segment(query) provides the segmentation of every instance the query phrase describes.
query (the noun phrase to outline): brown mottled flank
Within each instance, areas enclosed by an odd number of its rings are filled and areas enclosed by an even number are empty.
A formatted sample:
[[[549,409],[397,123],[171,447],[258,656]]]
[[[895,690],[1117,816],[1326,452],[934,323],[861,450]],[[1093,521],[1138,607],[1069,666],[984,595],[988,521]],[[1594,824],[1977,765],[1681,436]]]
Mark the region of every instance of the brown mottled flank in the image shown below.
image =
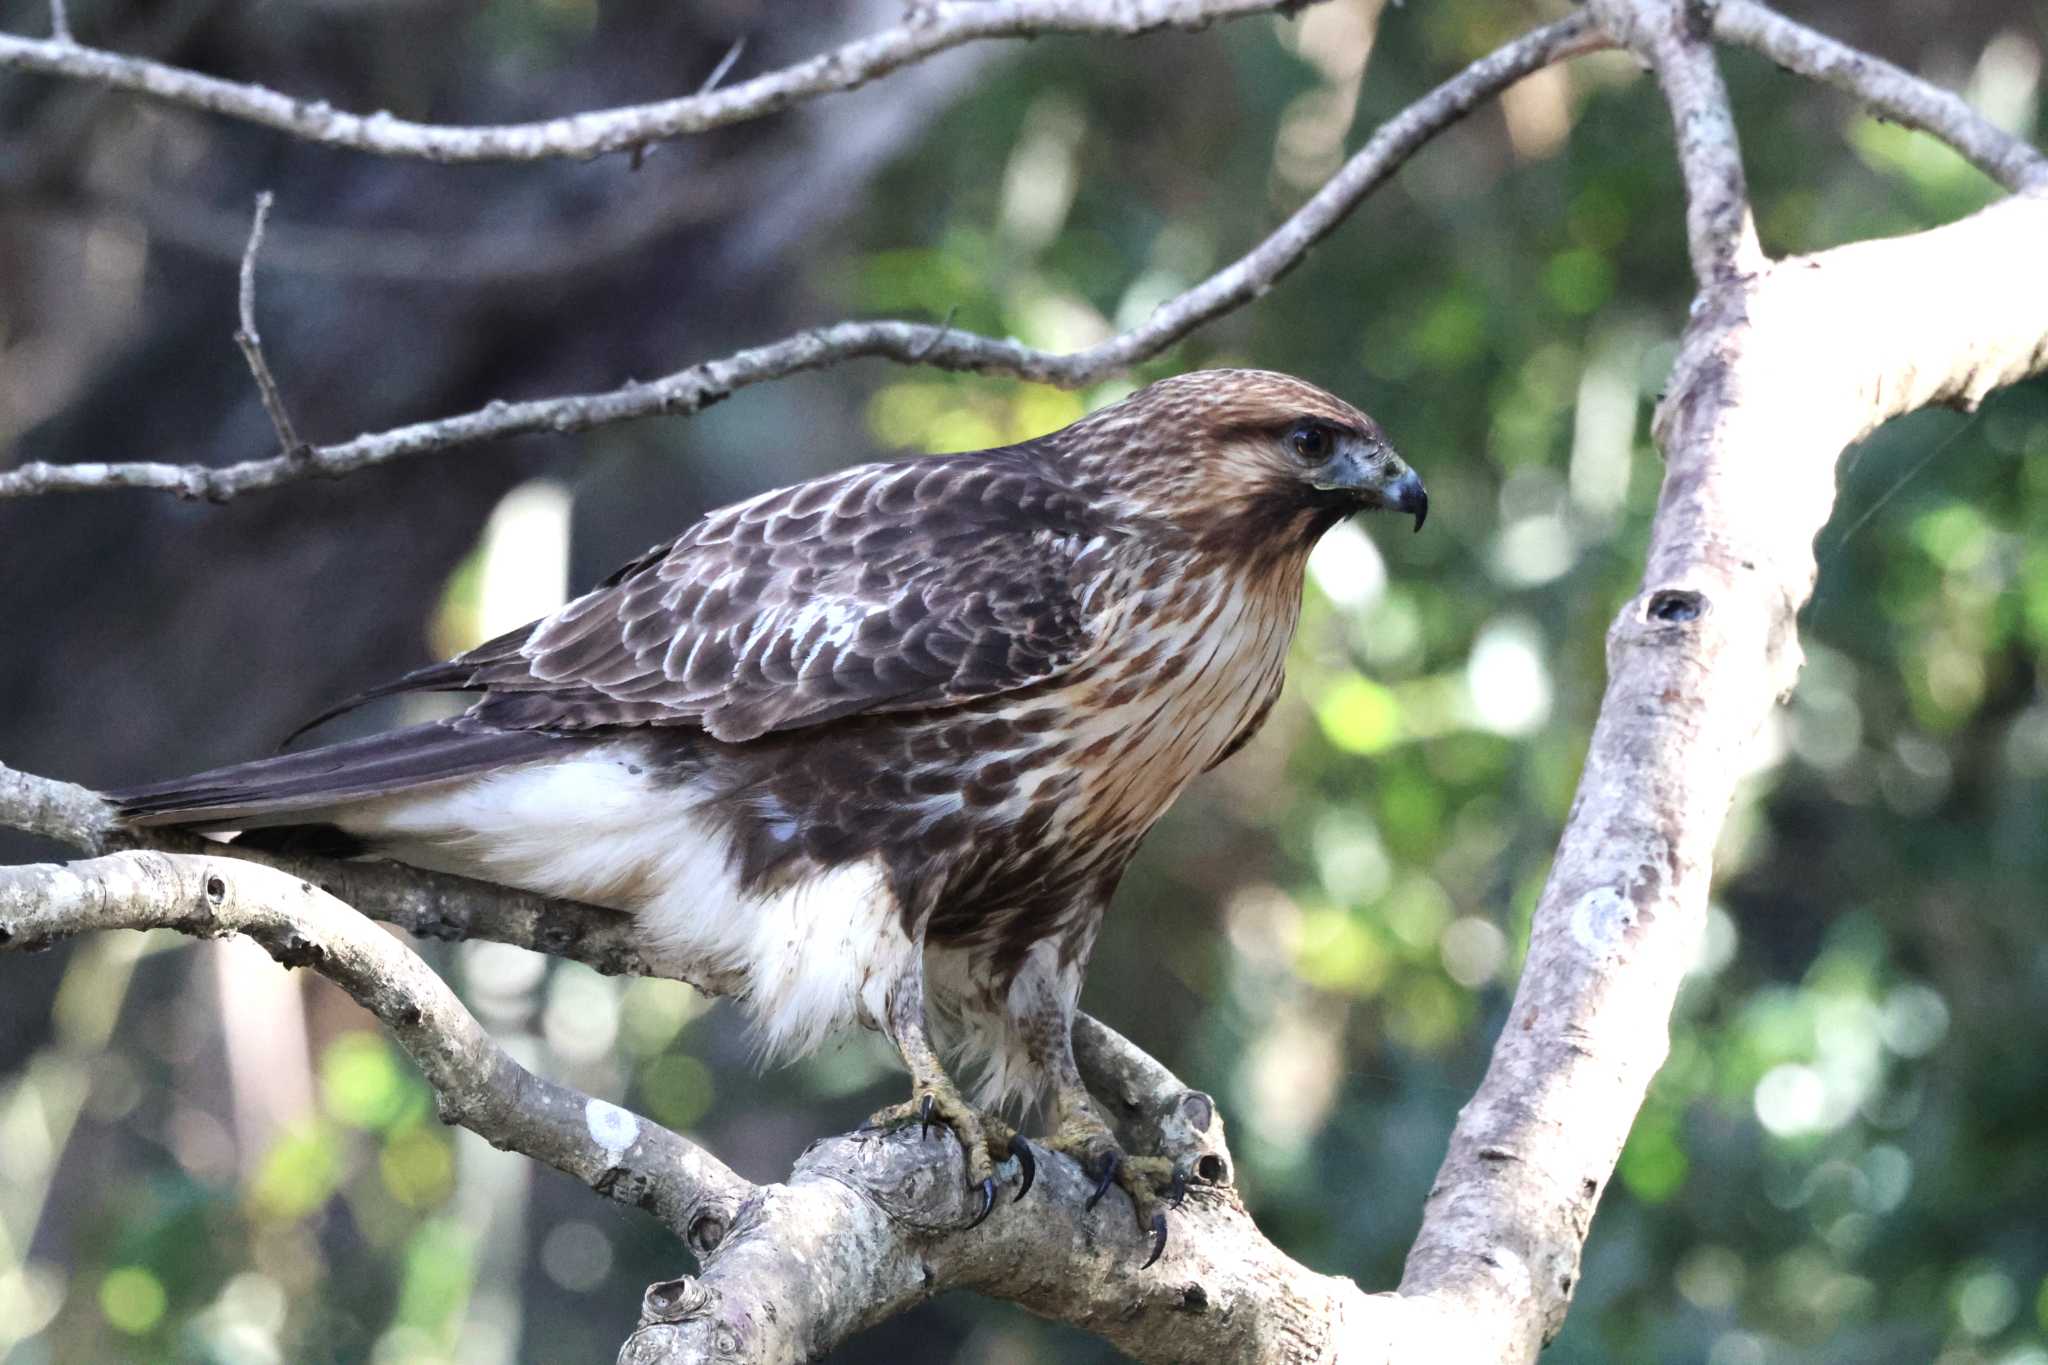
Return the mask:
[[[967,951],[984,1008],[997,1011],[1034,946],[1052,947],[1071,996],[1107,901],[1142,837],[1190,780],[1243,745],[1277,697],[1310,548],[1336,520],[1374,506],[1423,513],[1422,488],[1368,416],[1304,381],[1262,371],[1212,371],[1169,378],[1051,435],[992,450],[862,466],[717,510],[550,617],[368,694],[434,689],[477,694],[462,718],[119,794],[130,820],[241,829],[349,822],[334,815],[406,791],[629,741],[652,779],[689,795],[693,815],[723,830],[737,890],[751,896],[852,864],[879,864],[911,942]],[[606,870],[605,903],[637,908],[646,868]]]

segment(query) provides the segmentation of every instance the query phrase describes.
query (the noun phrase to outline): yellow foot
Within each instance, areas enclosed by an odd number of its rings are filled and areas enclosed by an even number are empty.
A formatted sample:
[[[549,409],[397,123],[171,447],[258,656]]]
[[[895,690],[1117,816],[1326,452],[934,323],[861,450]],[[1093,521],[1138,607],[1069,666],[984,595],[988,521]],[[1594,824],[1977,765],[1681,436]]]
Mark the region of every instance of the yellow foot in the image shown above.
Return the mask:
[[[1107,1127],[1089,1111],[1074,1109],[1045,1146],[1073,1158],[1096,1184],[1086,1206],[1091,1211],[1114,1183],[1130,1197],[1141,1233],[1150,1237],[1152,1249],[1142,1268],[1149,1268],[1162,1257],[1167,1241],[1167,1209],[1179,1207],[1185,1196],[1188,1179],[1165,1157],[1133,1157],[1124,1153]]]
[[[966,1158],[968,1181],[981,1195],[980,1209],[967,1227],[978,1226],[992,1211],[996,1191],[995,1164],[1014,1155],[1021,1167],[1021,1186],[1012,1203],[1027,1194],[1035,1178],[1036,1164],[1030,1148],[1012,1127],[999,1118],[978,1111],[965,1101],[949,1080],[942,1078],[935,1081],[915,1080],[911,1099],[878,1111],[869,1120],[869,1127],[892,1129],[916,1122],[924,1134],[935,1124],[951,1131],[960,1143]]]

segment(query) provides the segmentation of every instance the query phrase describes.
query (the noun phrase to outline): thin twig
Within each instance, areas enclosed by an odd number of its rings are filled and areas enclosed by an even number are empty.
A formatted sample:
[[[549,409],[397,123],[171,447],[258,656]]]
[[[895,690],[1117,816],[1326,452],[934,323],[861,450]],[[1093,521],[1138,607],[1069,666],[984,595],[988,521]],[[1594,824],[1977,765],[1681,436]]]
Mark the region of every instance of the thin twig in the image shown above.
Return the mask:
[[[1783,16],[1756,0],[1719,0],[1711,15],[1716,37],[1752,48],[1781,67],[1846,92],[1886,118],[1937,137],[1999,184],[2016,193],[2048,186],[2048,157],[1978,114],[1964,99],[1880,58],[1855,49]]]
[[[708,95],[718,87],[736,64],[747,46],[747,39],[744,34],[736,38],[696,91],[699,97]]]
[[[1693,27],[1688,0],[1592,0],[1591,7],[1612,39],[1647,62],[1654,72],[1672,115],[1679,162],[1686,186],[1688,243],[1694,274],[1703,287],[1756,273],[1765,263],[1748,201],[1737,132],[1730,103],[1710,45]]]
[[[1293,8],[1300,0],[1124,0],[1108,6],[1093,0],[945,0],[902,24],[736,86],[663,101],[509,125],[454,127],[413,122],[381,112],[363,116],[254,85],[223,80],[180,68],[63,41],[0,36],[0,67],[74,79],[276,129],[308,142],[382,155],[448,162],[519,161],[593,157],[763,117],[822,95],[849,91],[913,63],[972,41],[1062,33],[1134,35],[1161,29],[1197,29],[1219,20]]]
[[[311,450],[298,437],[273,374],[267,362],[255,318],[255,269],[273,199],[269,189],[257,194],[250,234],[240,262],[238,297],[239,327],[233,337],[246,360],[259,391],[262,403],[278,438],[283,456],[289,460],[302,461]]]
[[[69,21],[66,0],[49,0],[51,37],[52,42],[69,45],[74,43],[74,36]]]
[[[605,392],[512,403],[497,401],[480,410],[312,448],[302,460],[266,459],[214,468],[157,463],[29,464],[0,474],[0,497],[119,488],[144,488],[218,501],[314,475],[339,476],[372,465],[515,435],[576,432],[654,415],[691,415],[749,385],[864,357],[1079,387],[1152,359],[1206,323],[1265,293],[1428,140],[1514,81],[1556,61],[1603,47],[1608,42],[1587,12],[1580,11],[1524,35],[1472,64],[1391,118],[1309,200],[1247,254],[1161,306],[1138,327],[1074,352],[1053,352],[941,325],[897,321],[841,322]]]
[[[497,1146],[541,1160],[621,1203],[646,1207],[702,1254],[720,1243],[753,1187],[701,1148],[650,1120],[532,1074],[497,1045],[417,954],[326,893],[290,875],[232,858],[136,850],[68,864],[0,867],[0,948],[31,949],[85,932],[166,927],[201,938],[246,933],[286,967],[307,966],[336,983],[379,1019],[418,1066],[436,1095],[442,1120],[467,1127]]]

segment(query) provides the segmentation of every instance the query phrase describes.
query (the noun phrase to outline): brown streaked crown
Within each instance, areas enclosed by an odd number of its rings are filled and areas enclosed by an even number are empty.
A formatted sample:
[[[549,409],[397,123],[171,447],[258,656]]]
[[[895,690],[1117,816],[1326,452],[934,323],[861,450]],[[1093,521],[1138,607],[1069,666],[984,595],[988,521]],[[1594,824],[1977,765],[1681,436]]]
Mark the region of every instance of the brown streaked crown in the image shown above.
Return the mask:
[[[1315,385],[1283,373],[1243,368],[1192,372],[1163,379],[1049,437],[1083,486],[1128,515],[1164,520],[1206,544],[1266,554],[1302,552],[1335,521],[1364,505],[1317,490],[1287,446],[1289,434],[1304,424],[1321,425],[1329,432],[1385,446],[1385,433],[1369,415]]]

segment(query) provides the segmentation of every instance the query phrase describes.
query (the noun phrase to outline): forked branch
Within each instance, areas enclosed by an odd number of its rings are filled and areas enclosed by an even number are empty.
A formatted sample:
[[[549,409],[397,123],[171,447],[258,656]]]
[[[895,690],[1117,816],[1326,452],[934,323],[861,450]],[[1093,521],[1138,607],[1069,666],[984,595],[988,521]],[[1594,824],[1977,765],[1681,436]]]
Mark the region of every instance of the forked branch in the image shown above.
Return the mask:
[[[1087,385],[1156,357],[1209,321],[1235,310],[1265,292],[1429,140],[1513,82],[1550,63],[1606,45],[1588,14],[1581,12],[1534,30],[1465,68],[1392,118],[1307,201],[1250,252],[1160,307],[1140,326],[1075,352],[1053,352],[940,325],[899,321],[842,322],[696,364],[656,380],[629,383],[606,392],[510,403],[501,401],[469,413],[357,437],[349,441],[222,467],[147,462],[30,464],[0,474],[0,497],[125,488],[152,489],[217,501],[316,475],[335,477],[380,464],[511,436],[577,432],[656,415],[693,415],[744,387],[865,356],[948,370],[1002,374],[1069,387]]]
[[[1712,6],[1712,30],[1715,36],[1753,49],[1785,69],[1840,89],[1886,118],[1937,137],[2005,188],[2018,193],[2048,186],[2048,159],[2037,149],[1997,127],[1958,96],[1873,55],[1857,50],[1784,16],[1755,0],[1719,0]]]
[[[0,867],[0,949],[34,949],[86,932],[167,928],[200,938],[245,933],[286,967],[310,967],[342,987],[390,1031],[434,1089],[442,1120],[467,1127],[497,1146],[538,1159],[622,1203],[646,1208],[701,1254],[721,1242],[753,1187],[715,1158],[676,1134],[642,1117],[532,1074],[500,1048],[417,954],[333,897],[286,873],[235,858],[136,850],[68,864]]]

